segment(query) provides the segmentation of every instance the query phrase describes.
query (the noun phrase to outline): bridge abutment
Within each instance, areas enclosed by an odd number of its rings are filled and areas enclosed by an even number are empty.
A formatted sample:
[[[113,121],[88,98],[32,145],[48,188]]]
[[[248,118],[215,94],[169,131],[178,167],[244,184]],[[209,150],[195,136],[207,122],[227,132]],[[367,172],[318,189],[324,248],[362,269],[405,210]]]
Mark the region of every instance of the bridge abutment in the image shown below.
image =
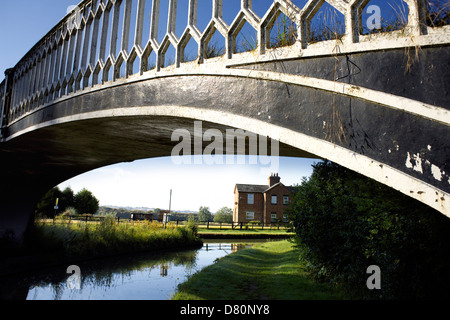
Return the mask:
[[[19,199],[10,198],[10,200],[3,201],[0,205],[0,248],[3,254],[7,254],[12,250],[16,251],[18,249],[27,249],[31,243],[34,227],[34,214],[36,203],[34,200],[27,199],[26,195],[23,195],[23,197]]]

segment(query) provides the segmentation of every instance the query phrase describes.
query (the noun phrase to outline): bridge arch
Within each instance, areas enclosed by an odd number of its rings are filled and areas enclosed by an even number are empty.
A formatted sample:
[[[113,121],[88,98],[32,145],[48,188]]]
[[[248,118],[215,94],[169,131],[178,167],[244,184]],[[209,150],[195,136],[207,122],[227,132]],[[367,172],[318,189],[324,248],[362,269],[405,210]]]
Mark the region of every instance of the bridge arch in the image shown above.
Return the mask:
[[[120,127],[121,119],[147,118],[178,119],[168,127],[169,120],[158,125],[168,129],[162,145],[166,145],[163,155],[170,155],[170,132],[182,126],[191,128],[195,119],[224,128],[239,128],[278,140],[284,145],[300,150],[306,154],[330,160],[387,185],[431,206],[445,215],[449,214],[446,192],[411,175],[406,167],[402,170],[379,158],[364,153],[362,146],[350,147],[351,143],[339,141],[342,137],[331,137],[325,122],[332,120],[333,108],[342,108],[337,115],[343,117],[347,103],[362,101],[366,104],[364,113],[393,115],[406,114],[408,118],[420,118],[425,124],[440,122],[447,131],[448,123],[447,110],[386,93],[372,95],[370,89],[314,78],[295,77],[277,72],[241,69],[226,70],[202,69],[183,70],[179,73],[165,74],[154,77],[131,79],[81,93],[70,95],[31,113],[26,117],[10,123],[7,143],[43,129],[52,131],[62,125],[72,124],[72,130],[77,130],[75,124],[93,120],[110,119],[116,123],[116,129],[124,134]],[[333,104],[331,99],[338,93],[344,100],[344,108]],[[315,103],[288,105],[303,100],[315,99]],[[352,121],[362,121],[355,109]],[[366,140],[372,138],[369,128],[365,128]],[[401,160],[405,162],[412,154],[406,152]],[[393,153],[396,146],[384,153]],[[401,144],[400,137],[395,137],[396,141]],[[299,128],[299,123],[308,127]],[[394,128],[389,134],[399,130]],[[341,126],[344,122],[335,122]],[[46,154],[53,153],[47,149]]]

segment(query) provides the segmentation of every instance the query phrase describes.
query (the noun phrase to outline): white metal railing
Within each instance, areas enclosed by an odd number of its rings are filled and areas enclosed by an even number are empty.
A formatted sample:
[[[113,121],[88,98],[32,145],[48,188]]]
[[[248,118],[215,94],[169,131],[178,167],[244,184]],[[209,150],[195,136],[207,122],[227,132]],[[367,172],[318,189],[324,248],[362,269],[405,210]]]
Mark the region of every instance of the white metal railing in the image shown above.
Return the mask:
[[[149,57],[153,51],[156,57],[154,72],[159,72],[164,66],[164,58],[170,45],[176,49],[175,66],[179,67],[184,61],[184,51],[188,42],[192,39],[198,44],[198,63],[204,63],[206,50],[212,35],[217,31],[225,37],[225,56],[229,59],[234,58],[236,51],[236,38],[245,23],[249,23],[257,32],[258,41],[257,53],[262,56],[270,47],[270,33],[278,16],[283,13],[291,19],[297,27],[299,50],[308,50],[311,20],[323,4],[324,0],[311,0],[302,8],[297,7],[292,0],[275,0],[263,16],[258,16],[253,10],[252,0],[242,0],[237,15],[230,26],[223,19],[223,3],[228,0],[188,0],[187,24],[181,38],[175,32],[177,17],[177,0],[84,0],[70,13],[65,17],[23,57],[8,76],[13,78],[3,82],[0,88],[2,104],[8,124],[63,96],[110,81],[114,81],[122,77],[121,70],[125,69],[124,78],[136,73],[141,75],[150,70]],[[370,0],[325,0],[344,16],[346,42],[355,43],[360,41],[361,10],[368,4]],[[409,10],[407,27],[410,35],[422,35],[428,33],[421,23],[424,18],[425,0],[406,0]],[[206,28],[202,33],[197,25],[198,6],[205,1],[212,1],[212,15]],[[159,30],[160,9],[163,4],[168,5],[167,30]],[[147,26],[147,19],[144,15],[151,2],[151,21]],[[164,35],[162,42],[158,40],[159,31],[163,31]],[[5,103],[7,90],[10,94],[9,103]],[[132,69],[137,64],[138,68]]]

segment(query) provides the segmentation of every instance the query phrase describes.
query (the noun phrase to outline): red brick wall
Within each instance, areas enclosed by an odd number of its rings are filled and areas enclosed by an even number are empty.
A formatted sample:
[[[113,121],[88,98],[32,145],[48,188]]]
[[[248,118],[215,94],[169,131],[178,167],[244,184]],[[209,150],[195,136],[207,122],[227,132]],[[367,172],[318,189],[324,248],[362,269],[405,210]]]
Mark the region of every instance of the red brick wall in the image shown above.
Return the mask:
[[[247,222],[256,220],[263,221],[264,205],[264,197],[262,193],[254,193],[254,204],[248,204],[248,193],[243,192],[239,193],[235,189],[235,204],[233,212],[233,222]],[[248,211],[254,212],[254,219],[249,220],[246,217],[247,210]]]
[[[272,223],[271,214],[276,212],[276,218],[283,220],[283,216],[289,206],[283,204],[283,197],[288,196],[290,202],[291,197],[289,189],[282,184],[279,184],[265,193],[254,193],[254,204],[248,204],[248,193],[244,192],[239,193],[235,187],[235,196],[233,212],[233,222],[247,222],[256,220],[268,224]],[[254,219],[247,219],[245,214],[249,211],[254,212]],[[277,204],[273,205],[271,202],[272,195],[277,195]]]
[[[267,224],[272,223],[271,216],[272,213],[276,213],[276,218],[283,220],[283,215],[288,207],[288,205],[283,205],[283,196],[289,196],[289,201],[291,197],[289,190],[284,185],[280,184],[281,185],[276,186],[265,193],[265,198],[264,223]],[[273,195],[277,196],[277,204],[272,204],[271,201]]]

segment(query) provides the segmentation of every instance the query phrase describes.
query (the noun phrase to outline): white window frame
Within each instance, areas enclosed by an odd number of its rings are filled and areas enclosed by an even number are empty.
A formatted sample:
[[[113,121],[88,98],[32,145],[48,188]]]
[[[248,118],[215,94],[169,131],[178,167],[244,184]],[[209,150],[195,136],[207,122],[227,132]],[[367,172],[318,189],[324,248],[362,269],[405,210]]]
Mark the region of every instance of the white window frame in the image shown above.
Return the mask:
[[[246,214],[246,219],[249,220],[254,220],[254,212],[252,211],[247,211]]]
[[[287,214],[283,214],[283,222],[286,222],[284,223],[289,222],[288,214],[286,213]]]
[[[276,205],[277,203],[277,195],[272,195],[271,198],[271,204],[272,204]]]
[[[254,204],[254,194],[252,193],[248,193],[247,196],[247,204]]]
[[[285,205],[289,204],[289,196],[283,196],[283,204]]]
[[[275,213],[271,213],[271,222],[276,222],[277,216],[277,214]]]

